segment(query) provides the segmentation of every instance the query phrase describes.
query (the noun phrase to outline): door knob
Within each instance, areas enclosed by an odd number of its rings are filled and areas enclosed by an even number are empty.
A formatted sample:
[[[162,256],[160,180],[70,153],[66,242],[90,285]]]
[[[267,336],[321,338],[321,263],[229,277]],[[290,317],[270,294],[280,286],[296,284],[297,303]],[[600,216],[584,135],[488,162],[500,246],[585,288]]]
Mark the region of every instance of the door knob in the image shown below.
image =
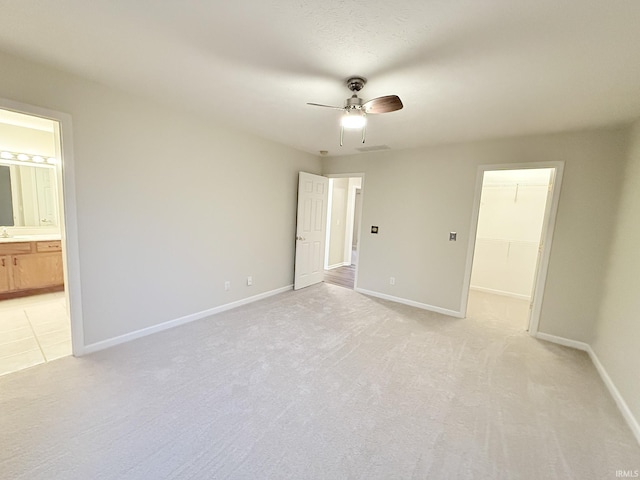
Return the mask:
[[[305,239],[304,237],[300,236],[296,236],[296,240],[304,241]]]

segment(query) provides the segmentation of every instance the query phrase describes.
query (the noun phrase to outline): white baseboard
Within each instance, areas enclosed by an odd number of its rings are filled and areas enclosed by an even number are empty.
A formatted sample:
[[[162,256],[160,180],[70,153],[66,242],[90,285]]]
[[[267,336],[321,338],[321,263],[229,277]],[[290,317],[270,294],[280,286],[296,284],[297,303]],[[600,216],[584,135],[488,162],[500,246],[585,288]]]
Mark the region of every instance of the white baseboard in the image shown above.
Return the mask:
[[[531,299],[530,295],[525,295],[516,293],[493,289],[477,286],[471,285],[469,289],[487,293],[509,297],[519,299],[530,301]]]
[[[638,443],[640,443],[640,424],[631,411],[597,356],[590,345],[587,351],[599,374],[622,414],[627,423],[631,429]]]
[[[534,336],[538,339],[554,343],[573,348],[587,352],[590,350],[590,345],[586,343],[548,334],[540,332],[537,332]]]
[[[188,323],[260,300],[288,291],[293,290],[293,284],[249,297],[233,302],[188,315],[156,325],[138,330],[117,337],[83,346],[82,350],[78,356],[96,352],[108,348],[136,339]]]
[[[285,292],[293,289],[293,284],[233,302],[182,317],[116,337],[84,346],[79,355],[92,353],[172,328],[235,308]],[[586,343],[544,333],[538,332],[535,336],[536,338],[587,352],[599,374],[639,444],[640,442],[640,425],[590,345]],[[460,312],[430,305],[361,288],[355,288],[357,292],[367,295],[447,315],[459,318],[463,318]]]
[[[355,287],[355,291],[367,295],[395,302],[438,313],[459,318],[464,318],[461,312],[447,309],[418,302],[377,292]]]
[[[602,364],[590,345],[586,343],[572,340],[556,336],[538,332],[535,336],[539,339],[566,346],[575,348],[587,352],[591,360],[612,397],[639,444],[640,444],[640,424],[631,411]]]
[[[326,270],[330,270],[338,268],[345,266],[349,266],[352,264],[349,262],[341,262],[343,263],[339,263],[331,265],[326,267]]]

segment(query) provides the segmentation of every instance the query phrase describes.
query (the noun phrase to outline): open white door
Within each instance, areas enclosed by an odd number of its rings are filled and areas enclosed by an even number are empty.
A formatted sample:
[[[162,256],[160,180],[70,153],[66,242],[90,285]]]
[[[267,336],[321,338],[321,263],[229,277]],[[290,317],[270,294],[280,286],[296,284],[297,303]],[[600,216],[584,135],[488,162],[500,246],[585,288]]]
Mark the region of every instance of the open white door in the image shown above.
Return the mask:
[[[327,208],[329,179],[324,177],[300,171],[299,176],[297,216],[294,285],[295,290],[323,281],[323,263],[325,251]]]
[[[543,287],[544,283],[540,283],[541,275],[546,276],[546,272],[548,264],[548,253],[546,263],[544,258],[547,242],[551,240],[549,236],[549,231],[553,226],[555,215],[555,209],[557,209],[557,197],[555,191],[559,168],[551,168],[549,176],[549,181],[544,216],[541,228],[541,234],[538,249],[538,253],[531,295],[530,312],[529,322],[527,330],[534,335],[537,333],[542,299]]]

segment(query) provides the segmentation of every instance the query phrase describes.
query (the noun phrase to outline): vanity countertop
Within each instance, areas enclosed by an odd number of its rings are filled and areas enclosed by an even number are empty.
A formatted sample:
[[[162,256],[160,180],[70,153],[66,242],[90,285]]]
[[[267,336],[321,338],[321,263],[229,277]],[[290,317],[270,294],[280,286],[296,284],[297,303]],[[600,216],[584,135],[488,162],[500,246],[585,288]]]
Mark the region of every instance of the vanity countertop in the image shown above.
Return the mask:
[[[61,239],[61,234],[48,234],[44,235],[19,235],[5,238],[0,236],[0,243],[30,242],[37,241],[52,241]]]

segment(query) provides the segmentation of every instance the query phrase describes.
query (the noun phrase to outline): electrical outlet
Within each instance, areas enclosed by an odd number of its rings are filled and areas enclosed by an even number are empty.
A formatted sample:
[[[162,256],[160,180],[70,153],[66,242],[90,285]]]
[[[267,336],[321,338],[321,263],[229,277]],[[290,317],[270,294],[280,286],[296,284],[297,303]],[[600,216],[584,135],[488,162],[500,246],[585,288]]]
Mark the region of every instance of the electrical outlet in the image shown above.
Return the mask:
[[[253,282],[252,276],[248,276],[247,279],[247,286],[252,286]]]
[[[231,282],[229,281],[225,281],[224,286],[225,291],[229,291],[231,287]]]
[[[389,281],[390,285],[395,285],[395,277],[390,277]]]

